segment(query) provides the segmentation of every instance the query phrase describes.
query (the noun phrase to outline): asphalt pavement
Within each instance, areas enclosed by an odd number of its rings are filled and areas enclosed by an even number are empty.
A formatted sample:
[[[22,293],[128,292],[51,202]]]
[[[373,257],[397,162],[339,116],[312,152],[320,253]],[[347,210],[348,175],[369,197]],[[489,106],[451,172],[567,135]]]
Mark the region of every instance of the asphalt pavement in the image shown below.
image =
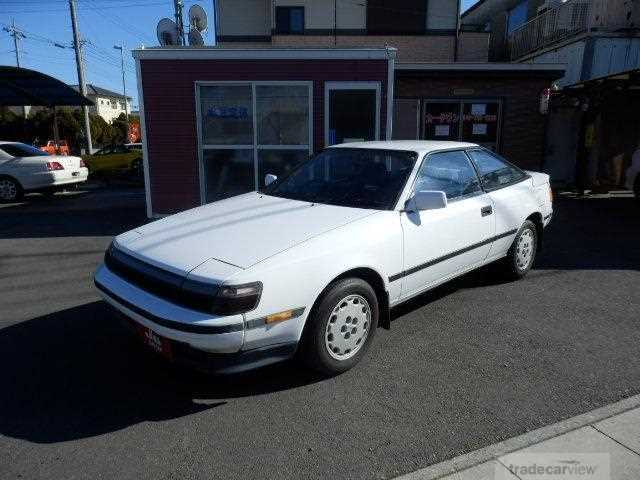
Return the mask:
[[[343,479],[392,478],[640,393],[640,209],[632,198],[590,199],[560,199],[536,268],[524,281],[505,283],[489,268],[463,277],[395,309],[390,332],[380,329],[367,357],[356,368],[336,378],[322,379],[293,364],[284,364],[241,376],[213,378],[171,367],[146,352],[124,332],[95,292],[91,277],[113,235],[145,222],[143,192],[121,188],[50,197],[31,196],[22,204],[0,206],[0,478],[58,479],[75,478],[206,479],[322,478]]]

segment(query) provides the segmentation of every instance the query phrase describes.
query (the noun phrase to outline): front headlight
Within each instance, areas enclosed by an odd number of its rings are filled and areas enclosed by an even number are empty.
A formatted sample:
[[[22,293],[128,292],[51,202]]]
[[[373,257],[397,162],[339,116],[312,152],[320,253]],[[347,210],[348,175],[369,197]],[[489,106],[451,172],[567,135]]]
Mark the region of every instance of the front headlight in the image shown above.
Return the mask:
[[[231,315],[248,312],[254,309],[258,306],[262,291],[262,282],[255,282],[241,285],[224,285],[219,288],[213,303],[213,313],[221,315]]]
[[[202,311],[206,311],[222,316],[233,315],[247,312],[256,308],[259,302],[262,291],[262,282],[256,282],[239,285],[223,285],[218,287],[214,285],[206,284],[199,282],[194,282],[187,280],[182,286],[182,291],[185,302]]]

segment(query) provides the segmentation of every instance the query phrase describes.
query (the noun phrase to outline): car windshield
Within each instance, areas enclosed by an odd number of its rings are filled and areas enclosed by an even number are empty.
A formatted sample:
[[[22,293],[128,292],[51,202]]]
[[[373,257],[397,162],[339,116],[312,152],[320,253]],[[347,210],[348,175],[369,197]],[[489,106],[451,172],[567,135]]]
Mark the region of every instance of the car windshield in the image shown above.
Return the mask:
[[[264,194],[315,203],[320,203],[359,208],[384,210],[393,209],[417,159],[417,152],[374,149],[348,148],[332,148],[326,150],[303,164],[286,177],[278,180],[264,189]]]
[[[18,143],[12,143],[8,144],[0,144],[0,149],[9,155],[15,157],[21,157],[44,156],[48,156],[49,154],[35,147],[26,144]]]

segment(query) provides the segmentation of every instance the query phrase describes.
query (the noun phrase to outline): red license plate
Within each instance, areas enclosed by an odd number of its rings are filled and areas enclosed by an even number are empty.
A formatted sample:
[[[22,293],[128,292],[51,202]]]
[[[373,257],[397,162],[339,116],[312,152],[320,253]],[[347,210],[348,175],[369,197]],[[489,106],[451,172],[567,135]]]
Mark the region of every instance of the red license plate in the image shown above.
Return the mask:
[[[171,341],[159,335],[149,328],[143,326],[139,326],[138,331],[143,343],[152,350],[157,353],[170,360],[174,359],[171,346]]]

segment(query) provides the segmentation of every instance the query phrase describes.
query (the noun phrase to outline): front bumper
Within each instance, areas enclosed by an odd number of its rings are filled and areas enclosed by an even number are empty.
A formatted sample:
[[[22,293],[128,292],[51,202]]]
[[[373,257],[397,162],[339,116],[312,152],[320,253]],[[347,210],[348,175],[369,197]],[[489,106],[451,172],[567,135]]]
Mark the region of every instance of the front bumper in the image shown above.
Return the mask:
[[[163,300],[127,282],[116,275],[103,265],[97,271],[94,280],[96,287],[106,302],[114,308],[126,325],[135,331],[142,325],[170,342],[173,362],[211,374],[230,374],[249,370],[288,359],[293,356],[297,348],[297,343],[280,343],[243,351],[245,330],[255,327],[256,320],[246,322],[243,315],[216,317],[187,309]]]
[[[294,356],[297,349],[297,343],[289,343],[277,345],[272,345],[265,347],[225,354],[212,353],[193,348],[189,344],[170,340],[172,355],[170,362],[211,375],[226,375],[244,372],[289,359]],[[116,310],[124,326],[134,337],[139,335],[138,324],[130,318]]]
[[[244,317],[240,315],[217,317],[185,308],[166,301],[143,290],[117,276],[102,264],[94,276],[95,283],[104,300],[127,317],[148,328],[165,338],[187,344],[194,348],[212,353],[232,353],[240,351],[244,342]]]

